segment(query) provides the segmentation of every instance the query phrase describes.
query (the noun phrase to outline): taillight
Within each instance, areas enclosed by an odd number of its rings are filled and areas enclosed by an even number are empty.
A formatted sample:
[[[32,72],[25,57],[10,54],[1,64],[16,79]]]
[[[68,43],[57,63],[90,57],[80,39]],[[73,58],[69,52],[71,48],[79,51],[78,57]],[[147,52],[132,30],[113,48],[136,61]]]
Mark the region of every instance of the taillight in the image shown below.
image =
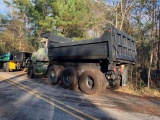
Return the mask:
[[[122,73],[123,69],[118,67],[115,67],[113,70],[113,72],[118,72]]]
[[[112,70],[115,72],[118,70],[115,68]]]

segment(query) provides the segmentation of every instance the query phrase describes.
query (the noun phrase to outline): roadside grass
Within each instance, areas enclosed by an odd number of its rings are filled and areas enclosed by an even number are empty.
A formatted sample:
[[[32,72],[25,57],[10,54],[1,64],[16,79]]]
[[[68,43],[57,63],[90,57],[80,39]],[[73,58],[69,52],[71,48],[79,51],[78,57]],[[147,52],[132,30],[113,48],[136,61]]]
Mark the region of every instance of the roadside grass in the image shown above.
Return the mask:
[[[140,74],[137,74],[137,77],[133,76],[135,77],[130,77],[132,76],[129,77],[128,86],[123,87],[119,87],[117,90],[118,91],[126,93],[135,95],[140,96],[144,96],[159,97],[160,99],[160,75],[159,75],[155,77],[151,77],[152,79],[150,81],[150,85],[149,89],[147,86],[147,82],[144,78],[146,77],[142,75],[140,78]]]
[[[145,87],[136,88],[132,85],[128,85],[130,86],[122,87],[118,88],[116,91],[122,92],[135,95],[140,96],[147,96],[156,97],[160,97],[160,88],[158,89],[157,87],[156,89]]]

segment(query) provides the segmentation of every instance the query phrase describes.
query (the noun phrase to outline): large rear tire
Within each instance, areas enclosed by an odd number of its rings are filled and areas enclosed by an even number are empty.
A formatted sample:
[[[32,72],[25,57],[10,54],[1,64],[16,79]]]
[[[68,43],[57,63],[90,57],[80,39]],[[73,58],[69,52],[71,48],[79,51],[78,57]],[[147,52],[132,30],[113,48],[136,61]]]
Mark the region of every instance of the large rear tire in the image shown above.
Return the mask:
[[[54,85],[59,83],[60,81],[59,77],[60,77],[61,72],[61,68],[59,66],[53,65],[49,67],[48,71],[47,76],[49,83]]]
[[[98,74],[99,74],[100,79],[103,81],[102,90],[102,92],[106,90],[106,89],[109,84],[109,83],[105,76],[100,70],[99,70],[94,71]]]
[[[61,76],[61,82],[63,87],[65,88],[72,89],[76,89],[78,86],[78,73],[74,68],[70,67],[69,67],[65,69],[64,69]]]
[[[32,63],[30,61],[29,63],[27,73],[27,77],[31,79],[35,77],[35,75]]]
[[[100,73],[99,74],[99,71],[97,75],[97,70],[88,70],[84,71],[80,77],[79,84],[80,90],[84,93],[90,95],[96,94],[100,94],[103,90],[105,86],[103,86],[104,80],[102,80],[102,77]]]

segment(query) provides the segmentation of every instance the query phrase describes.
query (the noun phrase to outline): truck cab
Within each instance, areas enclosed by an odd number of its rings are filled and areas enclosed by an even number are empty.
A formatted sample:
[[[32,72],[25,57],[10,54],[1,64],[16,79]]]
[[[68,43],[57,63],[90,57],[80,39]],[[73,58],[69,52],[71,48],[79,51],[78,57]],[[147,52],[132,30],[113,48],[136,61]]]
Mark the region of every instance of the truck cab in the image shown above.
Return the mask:
[[[48,45],[48,39],[44,38],[43,39],[39,41],[38,46],[39,47],[38,50],[34,51],[31,57],[31,60],[35,62],[38,61],[48,61],[48,55],[47,57],[48,51],[47,47]]]
[[[28,62],[28,69],[27,74],[29,78],[31,78],[35,77],[36,74],[46,74],[47,69],[48,65],[48,39],[44,37],[38,42],[38,50],[34,51],[32,54],[31,58]]]

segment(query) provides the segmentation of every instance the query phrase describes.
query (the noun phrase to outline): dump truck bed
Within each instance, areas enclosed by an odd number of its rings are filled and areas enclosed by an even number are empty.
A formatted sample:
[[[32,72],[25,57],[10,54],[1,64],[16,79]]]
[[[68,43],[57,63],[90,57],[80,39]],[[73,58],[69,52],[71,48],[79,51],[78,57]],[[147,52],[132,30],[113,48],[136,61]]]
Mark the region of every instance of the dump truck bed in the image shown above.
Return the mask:
[[[137,60],[135,59],[136,53],[136,44],[134,38],[123,32],[119,30],[114,27],[111,27],[105,31],[103,35],[99,38],[96,38],[88,40],[75,41],[71,41],[71,39],[66,38],[66,42],[64,37],[63,36],[61,40],[61,37],[54,39],[54,36],[50,36],[49,38],[48,47],[48,56],[50,60],[65,59],[105,59],[109,60],[110,63],[114,61],[125,62],[129,62],[133,63]]]

